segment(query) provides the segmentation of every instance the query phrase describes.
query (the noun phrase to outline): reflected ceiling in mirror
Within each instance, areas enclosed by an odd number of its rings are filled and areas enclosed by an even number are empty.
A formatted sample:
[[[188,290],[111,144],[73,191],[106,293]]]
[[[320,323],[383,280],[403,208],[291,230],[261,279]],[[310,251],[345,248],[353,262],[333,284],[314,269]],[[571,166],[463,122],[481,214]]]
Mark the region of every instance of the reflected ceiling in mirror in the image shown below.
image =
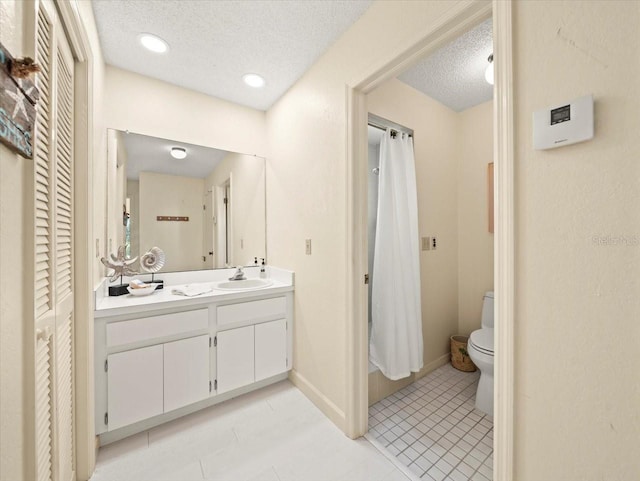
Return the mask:
[[[229,153],[223,150],[171,141],[143,135],[128,133],[121,136],[125,147],[128,159],[127,168],[127,179],[138,180],[140,171],[155,172],[170,175],[205,179]],[[173,148],[184,149],[186,157],[182,159],[175,158],[170,154]]]
[[[109,150],[109,168],[116,171],[108,172],[109,194],[114,199],[109,201],[109,230],[117,230],[109,238],[123,239],[130,257],[141,255],[156,245],[166,253],[166,264],[161,272],[169,272],[221,268],[240,265],[253,265],[255,258],[266,258],[265,165],[264,158],[131,133],[110,130],[108,134]],[[171,155],[172,148],[180,150],[187,155],[181,160]]]

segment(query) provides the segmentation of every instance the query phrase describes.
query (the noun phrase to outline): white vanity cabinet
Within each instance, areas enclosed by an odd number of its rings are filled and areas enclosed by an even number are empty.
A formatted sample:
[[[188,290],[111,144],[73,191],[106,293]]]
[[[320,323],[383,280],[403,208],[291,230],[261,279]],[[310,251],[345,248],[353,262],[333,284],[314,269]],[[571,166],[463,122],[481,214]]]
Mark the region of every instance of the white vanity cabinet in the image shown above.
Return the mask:
[[[165,306],[153,304],[138,309],[114,311],[114,315],[95,315],[96,432],[104,443],[108,443],[216,403],[286,378],[291,366],[293,307],[293,288],[289,287],[269,293],[265,290],[234,296],[228,295],[221,299],[202,297],[181,302],[181,307],[169,303]]]
[[[107,394],[108,416],[105,422],[111,430],[179,408],[207,398],[209,394],[209,334],[148,347],[120,352],[107,356]]]
[[[254,349],[254,325],[240,328],[226,330],[218,333],[217,338],[217,391],[219,394],[253,383],[254,381],[254,366],[255,362]]]
[[[217,390],[219,394],[256,382],[287,371],[287,323],[286,318],[249,326],[222,331],[217,334]]]
[[[164,413],[189,405],[207,398],[211,393],[209,361],[210,357],[210,335],[203,335],[163,344],[163,383]]]
[[[116,429],[162,413],[163,409],[163,345],[156,345],[109,355],[107,359],[108,365],[107,386],[109,411],[104,422],[108,424],[110,429]]]
[[[287,312],[287,300],[285,296],[217,306],[217,319],[217,390],[219,394],[259,381],[284,372],[288,371]]]

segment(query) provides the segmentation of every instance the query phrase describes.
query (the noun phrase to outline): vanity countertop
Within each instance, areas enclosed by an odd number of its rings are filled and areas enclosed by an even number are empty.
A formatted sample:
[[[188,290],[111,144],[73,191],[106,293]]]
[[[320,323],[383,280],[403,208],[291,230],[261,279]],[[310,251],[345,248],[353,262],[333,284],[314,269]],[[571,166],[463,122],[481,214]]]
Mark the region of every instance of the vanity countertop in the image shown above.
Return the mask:
[[[164,288],[146,296],[133,296],[129,294],[120,296],[111,296],[105,295],[109,284],[107,279],[101,283],[95,291],[95,305],[94,318],[99,318],[141,313],[154,310],[204,305],[216,302],[238,299],[242,300],[260,296],[276,294],[288,292],[294,290],[294,279],[293,272],[275,268],[268,268],[268,280],[272,282],[270,286],[249,290],[221,290],[214,288],[219,282],[227,280],[234,270],[228,269],[205,271],[196,271],[188,273],[168,273],[157,277],[164,279]],[[197,296],[189,297],[172,293],[172,289],[185,286],[187,284],[196,284],[211,285],[212,291]],[[245,270],[248,279],[258,278],[257,269],[252,267]]]

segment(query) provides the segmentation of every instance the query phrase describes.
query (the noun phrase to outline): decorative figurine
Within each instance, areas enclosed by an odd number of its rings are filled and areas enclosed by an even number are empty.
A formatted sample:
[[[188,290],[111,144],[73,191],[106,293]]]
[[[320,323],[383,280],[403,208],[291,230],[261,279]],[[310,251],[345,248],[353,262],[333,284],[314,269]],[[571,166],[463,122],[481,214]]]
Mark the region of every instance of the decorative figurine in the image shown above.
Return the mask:
[[[154,276],[165,264],[165,260],[166,258],[164,253],[159,247],[153,247],[148,252],[141,256],[140,263],[141,270],[152,274],[151,283],[157,283],[158,285],[157,289],[163,289],[163,280],[154,280]]]
[[[120,278],[120,285],[113,286],[109,286],[109,296],[117,296],[129,293],[127,292],[128,284],[122,284],[122,276],[132,276],[140,273],[133,266],[138,260],[137,256],[130,259],[125,259],[125,246],[119,246],[117,253],[117,257],[110,253],[111,260],[102,257],[101,262],[108,268],[113,269],[113,272],[110,278],[110,282],[115,282],[119,276]]]

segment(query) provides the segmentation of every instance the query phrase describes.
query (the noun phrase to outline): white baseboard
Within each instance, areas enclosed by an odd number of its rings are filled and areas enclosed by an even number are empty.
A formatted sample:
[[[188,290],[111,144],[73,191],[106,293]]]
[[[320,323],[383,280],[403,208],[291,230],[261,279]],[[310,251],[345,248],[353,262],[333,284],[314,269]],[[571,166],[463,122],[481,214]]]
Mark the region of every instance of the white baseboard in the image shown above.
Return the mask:
[[[345,431],[346,423],[345,413],[296,370],[292,369],[289,374],[289,380],[317,407],[340,429],[344,432]]]

